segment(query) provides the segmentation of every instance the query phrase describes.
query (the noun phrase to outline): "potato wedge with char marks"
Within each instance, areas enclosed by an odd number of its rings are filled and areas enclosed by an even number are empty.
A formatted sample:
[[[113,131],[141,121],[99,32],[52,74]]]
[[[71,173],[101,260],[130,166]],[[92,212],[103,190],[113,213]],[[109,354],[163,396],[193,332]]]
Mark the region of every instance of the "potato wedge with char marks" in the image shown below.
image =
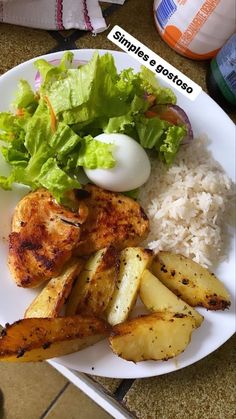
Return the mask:
[[[210,310],[224,310],[230,306],[230,296],[223,284],[216,276],[205,268],[190,259],[178,254],[174,254],[167,252],[159,252],[154,258],[151,270],[172,292],[192,306],[202,306]]]
[[[93,315],[98,317],[102,316],[109,303],[115,288],[119,269],[119,253],[117,249],[112,246],[110,246],[97,252],[89,258],[80,274],[69,298],[66,310],[66,315],[83,314]]]
[[[146,269],[143,273],[140,284],[140,297],[146,308],[154,312],[159,312],[163,311],[183,313],[194,317],[195,323],[195,327],[199,327],[203,321],[204,318],[195,309],[179,298],[172,292],[156,277],[148,270]]]
[[[56,277],[51,279],[48,283],[27,309],[25,313],[25,318],[35,318],[58,317],[64,304],[66,300],[70,294],[73,284],[83,267],[86,262],[82,259],[73,259],[69,262],[68,262],[63,271],[60,275]]]
[[[109,334],[109,326],[103,320],[91,317],[72,316],[74,317],[42,318],[31,318],[20,320],[8,326],[2,331],[2,335],[0,339],[0,361],[19,362],[31,362],[40,361],[51,358],[61,356],[78,351],[86,347],[94,344],[105,337]]]
[[[114,326],[112,333],[109,339],[111,348],[118,356],[126,360],[136,362],[147,360],[167,360],[176,356],[185,350],[190,341],[192,332],[195,326],[195,322],[192,316],[185,315],[182,313],[156,312],[156,313],[139,317]]]
[[[130,247],[121,251],[120,258],[120,269],[117,282],[117,285],[109,305],[106,311],[106,317],[109,324],[114,325],[122,322],[126,320],[136,301],[140,283],[141,276],[145,268],[151,264],[153,254],[151,250],[149,250],[137,247]]]

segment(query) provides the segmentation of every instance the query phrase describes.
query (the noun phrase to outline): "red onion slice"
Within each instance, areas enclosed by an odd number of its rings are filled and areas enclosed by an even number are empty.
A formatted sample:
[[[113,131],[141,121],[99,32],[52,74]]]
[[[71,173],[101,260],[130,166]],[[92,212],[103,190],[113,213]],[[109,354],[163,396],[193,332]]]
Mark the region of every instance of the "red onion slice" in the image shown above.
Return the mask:
[[[38,73],[38,70],[35,76],[35,79],[34,84],[36,91],[40,88],[42,81],[39,71]],[[73,63],[71,64],[71,68],[76,68],[80,65],[83,65],[87,63],[87,61],[81,60],[73,60]],[[51,60],[48,62],[56,66],[59,65],[61,60],[59,59],[53,59],[55,60]]]
[[[182,139],[181,145],[188,144],[192,139],[193,141],[193,132],[191,124],[189,119],[187,115],[183,109],[177,105],[174,105],[170,104],[166,107],[175,113],[179,121],[179,123],[183,123],[186,126],[187,130],[187,134],[183,140]]]

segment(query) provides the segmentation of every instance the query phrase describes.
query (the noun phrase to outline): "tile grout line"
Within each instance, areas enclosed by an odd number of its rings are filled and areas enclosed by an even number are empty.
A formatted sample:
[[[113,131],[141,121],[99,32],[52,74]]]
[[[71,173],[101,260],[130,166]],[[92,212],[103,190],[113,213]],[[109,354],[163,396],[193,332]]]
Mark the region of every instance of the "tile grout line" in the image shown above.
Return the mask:
[[[70,384],[70,382],[67,382],[58,393],[55,398],[54,398],[46,409],[40,417],[39,419],[44,419],[51,409],[55,404],[57,401],[65,391]]]

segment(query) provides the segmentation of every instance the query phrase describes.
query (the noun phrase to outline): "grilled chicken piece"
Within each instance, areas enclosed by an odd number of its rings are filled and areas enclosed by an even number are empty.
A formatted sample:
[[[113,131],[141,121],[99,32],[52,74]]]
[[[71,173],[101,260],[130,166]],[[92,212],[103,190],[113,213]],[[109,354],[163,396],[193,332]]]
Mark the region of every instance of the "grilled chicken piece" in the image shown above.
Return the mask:
[[[149,228],[148,218],[138,203],[122,194],[110,192],[96,186],[87,184],[82,191],[77,190],[77,199],[88,207],[89,211],[88,217],[86,221],[81,227],[81,234],[79,243],[77,247],[77,253],[80,255],[88,255],[107,246],[112,245],[119,249],[131,246],[136,246],[147,236]]]
[[[85,222],[88,212],[83,202],[76,213],[56,203],[52,196],[47,190],[40,189],[27,195],[17,204],[12,221],[12,232],[9,237],[9,266],[12,274],[18,286],[27,287],[34,287],[60,273],[64,265],[71,257],[74,250],[78,245],[80,239],[81,229],[81,225]]]

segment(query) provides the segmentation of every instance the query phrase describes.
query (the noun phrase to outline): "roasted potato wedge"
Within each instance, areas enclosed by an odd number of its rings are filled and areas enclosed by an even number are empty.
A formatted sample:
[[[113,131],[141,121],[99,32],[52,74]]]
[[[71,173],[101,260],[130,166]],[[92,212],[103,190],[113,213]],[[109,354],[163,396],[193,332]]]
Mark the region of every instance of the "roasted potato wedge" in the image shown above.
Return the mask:
[[[84,259],[74,259],[68,263],[61,274],[55,278],[51,279],[39,295],[35,298],[31,304],[27,309],[25,313],[25,318],[37,318],[41,317],[46,318],[55,317],[59,316],[62,308],[71,291],[74,282],[76,278],[79,274],[84,264]]]
[[[210,310],[224,310],[230,306],[230,296],[223,284],[216,276],[205,268],[190,259],[178,254],[174,254],[167,252],[160,252],[154,257],[151,270],[167,287],[191,306],[202,306]]]
[[[195,326],[195,322],[192,316],[185,315],[182,313],[156,312],[156,313],[139,317],[114,326],[112,334],[109,339],[112,350],[120,357],[126,360],[137,362],[147,360],[167,360],[183,352],[190,341],[192,332]]]
[[[114,247],[110,246],[101,250],[100,250],[90,257],[80,274],[69,298],[66,310],[66,315],[72,315],[82,313],[93,315],[98,317],[102,315],[109,303],[115,288],[119,267],[119,252]]]
[[[122,322],[127,319],[128,315],[136,301],[140,283],[140,279],[144,269],[150,265],[152,260],[153,255],[152,251],[136,247],[130,247],[123,250],[120,255],[120,269],[117,282],[117,285],[109,305],[106,312],[106,317],[109,324],[114,325]]]
[[[32,362],[39,361],[72,353],[94,344],[108,335],[110,327],[103,320],[91,317],[72,316],[74,317],[42,318],[30,318],[20,320],[8,326],[2,331],[0,341],[0,361],[21,362]]]
[[[143,273],[141,278],[140,287],[139,294],[140,292],[140,297],[146,308],[154,312],[159,312],[166,311],[170,312],[181,313],[189,315],[193,317],[195,321],[195,327],[199,327],[203,321],[204,318],[193,308],[179,298],[172,292],[156,277],[147,269]]]

